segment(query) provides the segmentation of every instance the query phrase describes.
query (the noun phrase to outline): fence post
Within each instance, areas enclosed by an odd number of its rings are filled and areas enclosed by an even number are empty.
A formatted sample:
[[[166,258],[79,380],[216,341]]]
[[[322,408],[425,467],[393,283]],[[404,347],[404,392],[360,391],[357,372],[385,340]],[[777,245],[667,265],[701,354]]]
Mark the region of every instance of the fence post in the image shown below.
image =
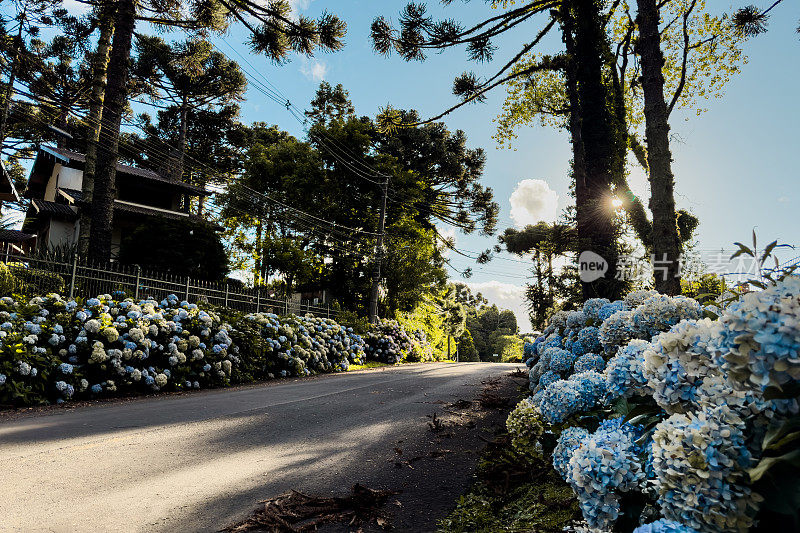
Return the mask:
[[[261,300],[260,291],[260,286],[258,286],[257,289],[257,302],[256,313],[259,313],[260,311],[260,298]]]
[[[189,302],[190,290],[190,276],[187,275],[186,287],[185,294],[185,301]]]
[[[326,316],[329,320],[330,318],[330,304],[328,303],[326,303]]]
[[[71,276],[69,295],[70,299],[74,298],[75,280],[76,276],[78,257],[77,252],[73,257],[72,271]]]
[[[139,299],[140,282],[141,274],[141,267],[137,263],[136,267],[137,271],[136,273],[135,298],[134,298],[137,302]]]
[[[225,295],[224,306],[227,307],[228,307],[229,297],[229,284],[226,280],[225,289]]]

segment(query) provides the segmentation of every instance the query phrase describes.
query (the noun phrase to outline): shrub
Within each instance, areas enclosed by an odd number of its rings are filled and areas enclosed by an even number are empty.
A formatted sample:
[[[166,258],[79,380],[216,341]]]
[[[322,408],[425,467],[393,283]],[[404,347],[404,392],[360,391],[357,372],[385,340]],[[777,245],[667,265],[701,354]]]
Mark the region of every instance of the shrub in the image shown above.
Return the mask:
[[[7,264],[3,263],[0,263],[0,295],[10,296],[14,294],[18,294],[22,292],[23,284],[19,278],[15,276]]]
[[[38,269],[31,268],[19,263],[9,263],[8,268],[12,275],[18,279],[20,286],[19,292],[31,296],[39,294],[62,293],[65,288],[65,280],[58,274]],[[3,292],[4,295],[11,295],[12,293]]]
[[[246,315],[227,309],[181,302],[174,294],[161,301],[123,299],[105,295],[85,300],[66,300],[55,293],[44,297],[36,297],[26,302],[7,297],[0,298],[0,404],[26,405],[114,395],[223,386],[231,383],[347,370],[351,364],[365,365],[368,345],[353,329],[324,318],[290,315],[285,317],[264,313]],[[387,359],[401,357],[431,358],[423,331],[409,333],[394,322],[383,323],[386,337],[380,331],[370,332],[374,357]],[[397,350],[377,354],[373,347],[391,343]]]
[[[514,433],[540,432],[539,417],[546,423],[544,430],[560,435],[552,457],[554,468],[574,489],[590,531],[628,530],[616,519],[619,515],[635,522],[643,506],[661,510],[662,521],[651,515],[636,532],[740,533],[759,523],[759,531],[786,530],[799,523],[797,458],[800,453],[800,431],[797,424],[800,395],[800,277],[788,275],[756,292],[747,293],[724,309],[706,308],[685,296],[669,297],[641,290],[618,302],[592,302],[579,312],[556,316],[529,348],[531,397],[519,405],[514,421]],[[571,359],[597,336],[604,349],[602,355],[583,355],[571,366]],[[524,424],[524,412],[531,428],[516,427]],[[699,318],[705,313],[719,318]]]

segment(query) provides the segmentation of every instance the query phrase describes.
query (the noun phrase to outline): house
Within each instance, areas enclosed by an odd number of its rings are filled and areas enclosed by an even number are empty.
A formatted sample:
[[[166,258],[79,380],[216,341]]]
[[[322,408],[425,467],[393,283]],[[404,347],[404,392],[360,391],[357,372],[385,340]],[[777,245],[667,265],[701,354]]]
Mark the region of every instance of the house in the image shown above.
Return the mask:
[[[28,248],[49,249],[77,246],[80,228],[80,211],[89,207],[82,199],[83,170],[85,162],[84,154],[60,148],[43,146],[39,149],[31,171],[24,197],[31,200],[22,231],[36,236]],[[120,245],[125,234],[143,223],[153,223],[158,217],[177,220],[188,219],[203,223],[201,218],[188,211],[193,199],[211,195],[204,188],[146,169],[138,168],[118,163],[117,168],[112,234],[112,257],[117,257]]]

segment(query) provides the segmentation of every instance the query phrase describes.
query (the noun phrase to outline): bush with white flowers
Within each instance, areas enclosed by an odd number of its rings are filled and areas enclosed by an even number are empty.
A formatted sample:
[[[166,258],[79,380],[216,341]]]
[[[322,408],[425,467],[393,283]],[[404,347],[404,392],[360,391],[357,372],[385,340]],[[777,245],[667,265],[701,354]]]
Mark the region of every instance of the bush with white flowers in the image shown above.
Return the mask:
[[[29,404],[99,396],[112,393],[186,389],[224,385],[229,382],[233,366],[239,362],[238,349],[232,345],[229,329],[215,313],[207,312],[172,295],[163,301],[145,300],[135,302],[131,299],[120,300],[104,295],[81,302],[64,299],[55,293],[22,303],[9,297],[0,299],[0,336],[2,343],[0,354],[0,372],[5,378],[0,389],[0,404]]]
[[[395,320],[381,319],[372,331],[365,336],[367,358],[375,361],[392,364],[404,361],[415,362],[429,360],[433,357],[432,349],[427,342],[424,331],[408,331]]]
[[[423,339],[393,325],[370,334],[371,344],[348,328],[329,319],[292,315],[285,317],[263,313],[232,317],[226,322],[216,311],[200,308],[171,295],[159,302],[103,295],[83,301],[67,300],[55,293],[22,302],[6,296],[0,301],[0,405],[29,405],[123,394],[207,388],[274,378],[344,371],[352,364],[365,364],[370,349],[374,358],[397,361],[376,351],[374,347],[389,344],[404,354],[415,349],[423,353],[427,347]],[[391,335],[383,336],[383,329],[390,329]]]
[[[791,275],[759,291],[747,293],[723,309],[713,306],[704,307],[690,298],[664,296],[651,291],[637,291],[618,301],[588,300],[581,310],[556,313],[541,336],[527,346],[531,396],[518,409],[526,415],[514,418],[514,434],[526,435],[523,420],[533,420],[531,432],[539,438],[551,434],[556,438],[551,454],[554,468],[573,488],[586,521],[576,527],[595,532],[616,530],[618,518],[632,512],[625,508],[624,494],[633,493],[660,512],[662,519],[625,517],[637,533],[740,533],[759,528],[782,530],[800,519],[800,421],[800,277]]]

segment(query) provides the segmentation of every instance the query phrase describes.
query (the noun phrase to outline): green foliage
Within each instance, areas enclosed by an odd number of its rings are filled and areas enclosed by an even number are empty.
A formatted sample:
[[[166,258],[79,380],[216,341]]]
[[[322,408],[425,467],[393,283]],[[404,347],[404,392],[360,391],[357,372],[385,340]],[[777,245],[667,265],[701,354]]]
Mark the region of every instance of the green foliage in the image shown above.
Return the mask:
[[[739,242],[734,243],[739,249],[731,256],[731,260],[735,259],[740,256],[750,256],[755,263],[757,277],[745,280],[738,285],[745,288],[753,287],[760,289],[765,289],[769,285],[773,285],[794,273],[800,267],[800,263],[796,263],[789,265],[782,265],[774,252],[778,249],[785,248],[793,248],[791,245],[781,244],[776,240],[765,246],[763,250],[759,251],[755,230],[752,231],[752,247],[747,246]],[[768,261],[774,262],[774,267],[770,266],[765,266]]]
[[[5,263],[0,263],[0,296],[9,296],[20,293],[22,292],[23,284],[20,278],[19,278],[13,274],[11,268]]]
[[[19,263],[9,263],[7,266],[8,270],[18,281],[19,285],[18,292],[27,296],[31,296],[54,293],[63,293],[65,286],[65,280],[58,274],[42,270],[31,268]]]
[[[476,362],[480,360],[478,352],[476,348],[470,331],[467,328],[457,342],[459,361]]]
[[[726,286],[724,278],[712,273],[705,273],[694,279],[681,278],[681,294],[685,296],[693,298],[703,304],[711,302],[715,300],[726,291]]]
[[[341,310],[336,313],[336,321],[344,326],[353,328],[354,332],[360,335],[365,335],[371,328],[368,318],[359,315],[355,312],[345,310]]]
[[[515,335],[505,335],[494,332],[490,337],[490,343],[492,354],[491,360],[498,362],[522,362],[524,343],[522,339]],[[492,356],[497,353],[499,357],[495,358]]]
[[[558,475],[549,463],[536,460],[531,461],[527,456],[518,454],[508,443],[510,439],[503,439],[501,445],[489,445],[479,464],[476,483],[458,500],[455,510],[439,523],[439,531],[446,533],[502,532],[534,531],[538,533],[555,533],[563,531],[566,526],[581,516],[578,504],[569,486]]]
[[[537,457],[542,456],[543,451],[540,440],[546,429],[542,416],[538,409],[531,403],[527,401],[520,401],[509,415],[506,422],[506,427],[511,439],[511,445],[516,452],[523,456]]]
[[[135,228],[131,233],[124,235],[120,252],[120,263],[132,265],[137,264],[149,270],[172,272],[180,275],[203,279],[216,280],[224,278],[229,270],[227,256],[219,234],[209,225],[191,220],[173,220],[156,218]]]
[[[439,313],[434,305],[429,302],[421,302],[412,312],[402,312],[397,315],[397,322],[408,331],[422,330],[425,334],[428,342],[432,349],[432,358],[437,361],[446,359],[448,351],[448,338],[445,332],[443,316]]]

